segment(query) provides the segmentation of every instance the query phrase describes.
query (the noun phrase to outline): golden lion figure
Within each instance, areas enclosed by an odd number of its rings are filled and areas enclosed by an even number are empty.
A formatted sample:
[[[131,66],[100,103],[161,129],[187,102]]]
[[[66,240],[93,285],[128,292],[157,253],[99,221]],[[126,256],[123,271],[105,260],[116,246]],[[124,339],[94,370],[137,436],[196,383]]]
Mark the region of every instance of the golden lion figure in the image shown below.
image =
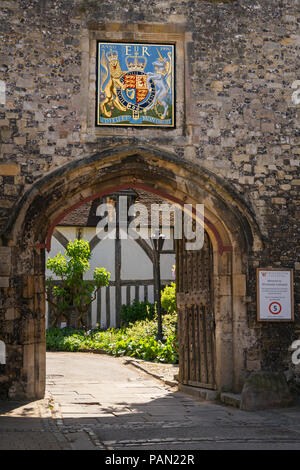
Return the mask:
[[[106,72],[106,76],[102,82],[103,84],[107,77],[110,71],[110,77],[108,82],[104,89],[101,91],[105,93],[105,98],[100,105],[101,113],[110,118],[112,114],[110,110],[109,112],[106,107],[107,104],[111,105],[113,104],[122,111],[126,111],[127,108],[121,104],[117,95],[116,88],[120,88],[124,91],[125,87],[121,82],[120,79],[123,73],[118,59],[113,59],[107,62],[104,54],[103,55],[101,60],[101,64],[104,68]],[[109,67],[109,72],[108,71],[107,64],[108,63]]]

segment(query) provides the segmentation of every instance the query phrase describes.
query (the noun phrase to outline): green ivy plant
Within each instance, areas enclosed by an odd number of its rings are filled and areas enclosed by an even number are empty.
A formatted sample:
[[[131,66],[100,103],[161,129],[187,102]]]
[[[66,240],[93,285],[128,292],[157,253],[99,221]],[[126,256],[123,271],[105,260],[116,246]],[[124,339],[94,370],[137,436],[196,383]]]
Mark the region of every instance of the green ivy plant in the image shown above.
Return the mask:
[[[83,274],[90,269],[89,261],[91,257],[91,253],[88,241],[81,239],[76,239],[68,243],[65,254],[63,256],[60,251],[54,258],[48,258],[46,265],[49,270],[60,280],[60,284],[56,286],[56,282],[51,276],[46,279],[46,299],[53,308],[55,313],[51,328],[57,323],[58,318],[63,315],[67,317],[67,324],[70,325],[70,310],[74,308],[79,325],[84,326],[84,321],[90,304],[95,300],[97,292],[101,287],[109,284],[110,274],[103,267],[94,269],[93,281],[83,281]]]

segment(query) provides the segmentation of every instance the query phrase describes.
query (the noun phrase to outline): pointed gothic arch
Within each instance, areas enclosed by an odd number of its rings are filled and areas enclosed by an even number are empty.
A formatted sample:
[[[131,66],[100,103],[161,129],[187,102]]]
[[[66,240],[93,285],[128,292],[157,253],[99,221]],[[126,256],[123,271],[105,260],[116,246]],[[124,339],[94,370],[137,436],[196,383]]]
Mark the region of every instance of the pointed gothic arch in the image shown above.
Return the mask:
[[[240,390],[243,382],[244,372],[244,350],[256,341],[247,323],[246,284],[249,252],[262,249],[262,239],[259,228],[251,211],[231,187],[214,174],[195,164],[182,161],[177,155],[155,148],[137,146],[109,148],[87,157],[69,163],[49,173],[32,185],[13,210],[3,237],[4,244],[12,248],[12,272],[8,296],[9,302],[15,302],[18,313],[14,322],[15,335],[23,361],[14,381],[11,396],[30,398],[43,396],[45,384],[45,343],[44,253],[56,225],[68,212],[84,202],[116,190],[138,187],[161,196],[169,201],[179,203],[205,204],[205,229],[209,236],[213,250],[214,306],[216,325],[216,384],[218,390]]]

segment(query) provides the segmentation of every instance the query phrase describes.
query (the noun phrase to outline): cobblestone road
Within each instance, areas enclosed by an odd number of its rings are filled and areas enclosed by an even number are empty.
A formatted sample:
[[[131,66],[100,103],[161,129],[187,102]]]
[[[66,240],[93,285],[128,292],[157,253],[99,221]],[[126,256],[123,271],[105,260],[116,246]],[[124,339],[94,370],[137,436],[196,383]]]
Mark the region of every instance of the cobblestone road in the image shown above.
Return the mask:
[[[246,412],[212,403],[197,400],[177,391],[130,365],[124,365],[124,359],[107,356],[82,353],[47,353],[47,390],[46,399],[23,405],[14,402],[0,403],[0,449],[98,449],[119,450],[144,449],[156,450],[249,449],[300,449],[300,408],[292,408],[259,412]]]

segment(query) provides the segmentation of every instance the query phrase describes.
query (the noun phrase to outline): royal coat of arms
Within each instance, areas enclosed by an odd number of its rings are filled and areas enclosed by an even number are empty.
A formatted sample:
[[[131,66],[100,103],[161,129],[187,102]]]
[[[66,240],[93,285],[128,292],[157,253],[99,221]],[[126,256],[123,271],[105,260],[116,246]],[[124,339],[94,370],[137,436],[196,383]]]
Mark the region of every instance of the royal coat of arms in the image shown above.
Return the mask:
[[[97,125],[132,126],[174,127],[175,108],[174,103],[174,59],[175,45],[166,44],[109,43],[108,43],[98,41],[97,75]]]

